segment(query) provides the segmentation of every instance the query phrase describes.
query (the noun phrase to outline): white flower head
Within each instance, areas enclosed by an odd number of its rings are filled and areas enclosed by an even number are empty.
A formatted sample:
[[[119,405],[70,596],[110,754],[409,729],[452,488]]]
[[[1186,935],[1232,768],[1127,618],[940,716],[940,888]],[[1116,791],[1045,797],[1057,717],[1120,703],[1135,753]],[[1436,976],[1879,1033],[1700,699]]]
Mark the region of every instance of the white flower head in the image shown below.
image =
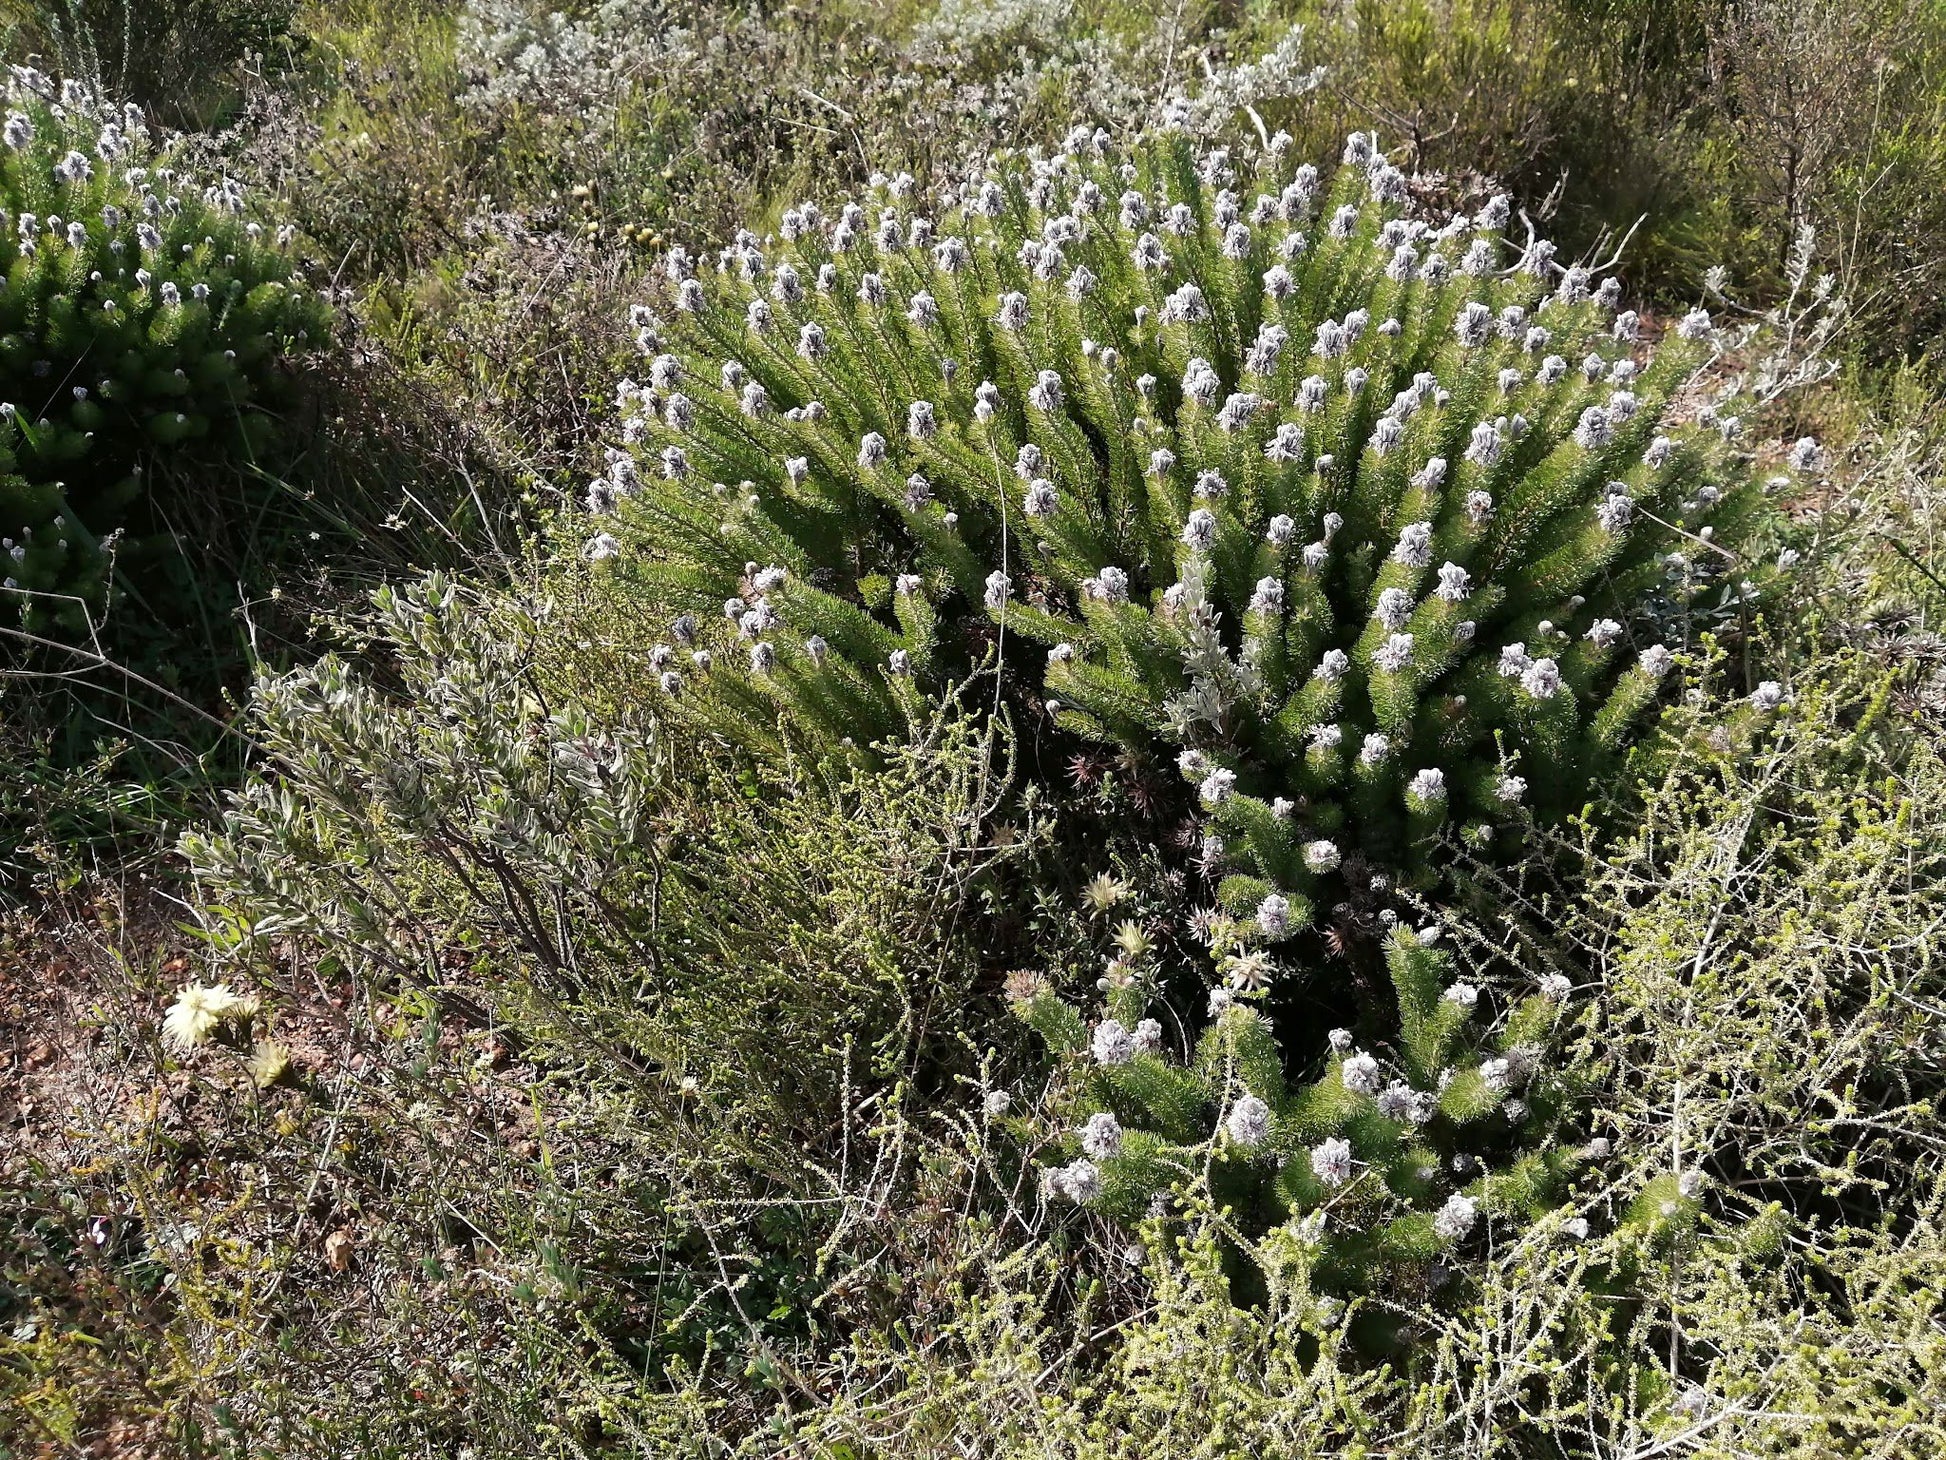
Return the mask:
[[[1450,561],[1442,565],[1438,573],[1438,584],[1435,590],[1436,596],[1443,601],[1454,603],[1464,601],[1472,592],[1471,576],[1466,569]]]
[[[1372,656],[1374,665],[1383,672],[1398,673],[1412,662],[1416,640],[1412,634],[1404,632],[1395,632],[1390,635],[1385,644],[1374,651]]]
[[[1029,403],[1039,411],[1051,413],[1061,410],[1065,398],[1062,378],[1057,372],[1050,370],[1040,370],[1036,382],[1028,391]]]
[[[1392,554],[1393,560],[1412,568],[1424,568],[1430,564],[1432,526],[1431,522],[1418,522],[1407,525],[1402,531]]]
[[[1330,1137],[1310,1151],[1311,1170],[1323,1185],[1333,1189],[1342,1186],[1350,1179],[1352,1172],[1352,1153],[1348,1142],[1341,1137]]]
[[[205,986],[192,983],[182,987],[163,1019],[162,1036],[165,1043],[178,1051],[186,1052],[205,1042],[226,1019],[247,1017],[254,1013],[258,1005],[254,997],[236,995],[228,984]]]
[[[1091,1051],[1096,1063],[1106,1066],[1126,1064],[1135,1056],[1134,1041],[1128,1030],[1117,1019],[1104,1019],[1096,1028],[1091,1039]]]
[[[1281,938],[1288,932],[1290,925],[1290,905],[1288,899],[1279,894],[1273,893],[1266,896],[1258,905],[1255,915],[1256,922],[1267,937]]]
[[[1094,1163],[1086,1159],[1079,1159],[1053,1174],[1050,1184],[1056,1192],[1078,1205],[1084,1205],[1097,1199],[1100,1195],[1102,1187],[1100,1172]]]
[[[1336,869],[1342,863],[1342,854],[1336,844],[1329,840],[1319,839],[1306,843],[1303,854],[1306,865],[1313,873],[1322,875]]]
[[[1408,795],[1427,802],[1443,801],[1447,794],[1444,772],[1437,768],[1424,768],[1414,774],[1407,786]]]
[[[1381,1072],[1377,1060],[1371,1055],[1362,1051],[1356,1051],[1345,1057],[1341,1069],[1341,1079],[1345,1089],[1357,1094],[1374,1095],[1382,1088]]]
[[[1526,693],[1535,699],[1544,700],[1552,699],[1562,688],[1562,680],[1558,666],[1553,658],[1534,659],[1521,674],[1521,684]]]
[[[1436,1234],[1447,1241],[1460,1241],[1469,1234],[1477,1221],[1478,1213],[1477,1203],[1472,1199],[1460,1194],[1453,1194],[1444,1204],[1433,1220],[1433,1226]]]
[[[1081,1130],[1081,1146],[1086,1155],[1096,1161],[1113,1159],[1120,1154],[1123,1141],[1123,1130],[1117,1118],[1110,1112],[1100,1112],[1091,1116]]]
[[[1225,1121],[1225,1128],[1231,1139],[1239,1145],[1250,1147],[1262,1145],[1270,1136],[1271,1112],[1267,1103],[1255,1095],[1246,1094],[1233,1105]]]

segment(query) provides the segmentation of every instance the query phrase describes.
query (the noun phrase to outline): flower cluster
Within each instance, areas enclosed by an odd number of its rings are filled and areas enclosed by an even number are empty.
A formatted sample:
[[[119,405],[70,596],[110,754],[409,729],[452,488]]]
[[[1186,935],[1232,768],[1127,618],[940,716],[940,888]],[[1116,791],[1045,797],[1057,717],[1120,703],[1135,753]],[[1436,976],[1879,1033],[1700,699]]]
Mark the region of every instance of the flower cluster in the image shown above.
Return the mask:
[[[40,73],[20,66],[12,71],[0,133],[0,510],[0,585],[12,606],[41,624],[65,622],[101,593],[105,563],[103,539],[123,528],[141,529],[145,464],[154,456],[208,438],[260,448],[274,422],[253,404],[276,389],[279,356],[326,343],[328,306],[298,278],[288,252],[292,233],[257,222],[239,186],[227,177],[201,186],[154,155],[138,108],[117,109],[71,81],[59,86]]]

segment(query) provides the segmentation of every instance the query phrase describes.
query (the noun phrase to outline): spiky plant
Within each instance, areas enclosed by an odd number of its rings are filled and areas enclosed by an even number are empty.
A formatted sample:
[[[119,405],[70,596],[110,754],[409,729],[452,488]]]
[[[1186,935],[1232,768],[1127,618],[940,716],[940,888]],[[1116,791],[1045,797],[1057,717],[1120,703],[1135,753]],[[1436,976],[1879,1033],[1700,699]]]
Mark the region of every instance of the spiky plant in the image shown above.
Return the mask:
[[[1321,1072],[1309,1079],[1288,1076],[1280,1043],[1262,1012],[1219,988],[1211,998],[1211,1021],[1183,1060],[1159,1022],[1146,1017],[1152,992],[1140,977],[1114,981],[1103,1018],[1091,1025],[1050,990],[1027,990],[1019,1011],[1070,1064],[1068,1164],[1049,1168],[1049,1192],[1129,1221],[1141,1217],[1172,1190],[1208,1183],[1210,1197],[1250,1231],[1295,1218],[1313,1251],[1314,1279],[1328,1289],[1351,1292],[1425,1284],[1430,1265],[1478,1241],[1494,1217],[1522,1224],[1558,1207],[1577,1170],[1601,1149],[1555,1138],[1577,1095],[1570,1073],[1551,1066],[1547,1056],[1571,987],[1557,974],[1496,1007],[1496,997],[1457,977],[1432,928],[1414,932],[1400,926],[1386,940],[1385,961],[1398,1013],[1397,1038],[1367,1050],[1350,1029],[1329,1031]]]
[[[1167,134],[1123,155],[1081,133],[1056,157],[995,167],[917,216],[899,179],[828,221],[813,207],[791,209],[774,247],[746,233],[708,269],[679,251],[668,259],[666,317],[644,305],[637,321],[649,379],[621,383],[622,443],[589,494],[588,556],[641,581],[675,614],[671,639],[651,652],[674,712],[702,715],[728,734],[861,748],[910,713],[915,697],[981,668],[1072,735],[1119,745],[1135,763],[1173,758],[1203,808],[1201,870],[1218,884],[1209,933],[1221,1009],[1190,1068],[1172,1067],[1133,1033],[1166,984],[1111,964],[1109,1014],[1092,1035],[1124,1154],[1067,1169],[1067,1194],[1133,1213],[1213,1139],[1272,1208],[1338,1212],[1347,1283],[1430,1258],[1484,1210],[1548,1202],[1571,1166],[1556,1138],[1557,1097],[1524,1094],[1558,999],[1527,999],[1490,1030],[1445,996],[1442,956],[1397,933],[1386,955],[1392,989],[1354,1000],[1359,1057],[1328,1043],[1314,1007],[1263,997],[1284,968],[1275,949],[1332,908],[1372,928],[1400,883],[1429,887],[1455,844],[1502,853],[1522,826],[1582,806],[1659,690],[1700,597],[1733,613],[1756,577],[1735,551],[1763,496],[1723,449],[1734,419],[1664,419],[1715,338],[1700,310],[1652,345],[1613,281],[1557,261],[1545,241],[1509,244],[1507,201],[1438,223],[1415,217],[1408,182],[1359,135],[1329,180],[1273,142],[1246,184],[1229,156]],[[1043,993],[1027,1009],[1056,1049],[1085,1044],[1082,1013]]]
[[[210,448],[250,455],[267,445],[277,423],[259,404],[278,392],[280,357],[324,344],[330,331],[327,305],[297,277],[286,229],[268,235],[231,179],[199,187],[155,157],[138,108],[116,108],[77,83],[56,84],[28,67],[13,69],[0,136],[0,523],[0,604],[35,627],[81,626],[104,595],[110,535],[128,533],[127,547],[143,547],[148,469],[160,456]]]
[[[815,743],[864,745],[896,723],[914,689],[939,688],[998,655],[1067,732],[1176,762],[1197,789],[1229,868],[1222,900],[1241,915],[1274,900],[1278,936],[1334,903],[1348,859],[1422,879],[1448,832],[1484,849],[1503,825],[1579,806],[1656,693],[1687,606],[1701,589],[1742,579],[1732,545],[1762,492],[1724,467],[1713,423],[1663,429],[1668,402],[1710,350],[1709,318],[1697,311],[1653,348],[1609,281],[1557,262],[1548,243],[1508,244],[1506,199],[1438,224],[1413,217],[1406,180],[1356,134],[1331,180],[1272,144],[1252,185],[1237,186],[1231,159],[1170,134],[1123,157],[1082,133],[1057,157],[998,168],[939,200],[938,222],[910,211],[899,179],[827,222],[814,206],[790,209],[773,248],[746,233],[707,270],[679,250],[668,258],[669,321],[638,311],[649,380],[620,384],[623,446],[588,495],[600,522],[585,551],[646,578],[679,614],[660,662],[666,691],[695,697],[734,734],[783,725]]]

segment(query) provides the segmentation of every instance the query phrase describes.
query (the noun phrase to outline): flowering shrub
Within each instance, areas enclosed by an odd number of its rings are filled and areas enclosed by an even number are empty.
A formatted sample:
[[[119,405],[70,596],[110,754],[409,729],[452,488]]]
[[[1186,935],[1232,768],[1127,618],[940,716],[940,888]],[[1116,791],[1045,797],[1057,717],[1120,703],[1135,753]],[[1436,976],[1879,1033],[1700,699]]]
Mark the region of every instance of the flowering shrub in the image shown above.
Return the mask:
[[[38,72],[21,68],[12,75],[0,148],[0,271],[0,546],[8,556],[0,584],[29,623],[79,625],[104,594],[111,534],[145,529],[145,467],[158,453],[191,451],[206,441],[250,455],[260,450],[276,432],[275,420],[259,403],[277,394],[280,357],[326,341],[327,306],[298,279],[286,250],[291,234],[251,220],[241,189],[226,178],[204,188],[157,161],[137,109],[118,110],[73,82],[59,88]]]
[[[1550,1140],[1572,1106],[1573,1084],[1544,1061],[1571,984],[1558,973],[1514,1000],[1498,1023],[1487,1017],[1494,999],[1455,975],[1435,931],[1400,928],[1387,939],[1385,960],[1400,1019],[1395,1049],[1368,1051],[1345,1028],[1330,1031],[1322,1075],[1310,1080],[1287,1079],[1283,1052],[1264,1013],[1219,988],[1210,999],[1213,1018],[1186,1063],[1171,1059],[1161,1023],[1147,1016],[1150,994],[1132,979],[1110,992],[1106,1016],[1090,1028],[1074,1009],[1048,990],[1030,991],[1020,1010],[1054,1050],[1079,1062],[1073,1160],[1048,1175],[1049,1192],[1129,1221],[1156,1214],[1169,1192],[1209,1180],[1211,1199],[1234,1210],[1244,1225],[1300,1217],[1317,1284],[1325,1290],[1356,1290],[1392,1282],[1484,1232],[1489,1214],[1526,1222],[1552,1210],[1589,1150]]]
[[[1057,157],[982,176],[940,198],[938,221],[916,212],[901,178],[827,220],[814,205],[789,210],[776,249],[746,233],[708,269],[677,249],[668,259],[670,322],[639,312],[649,379],[619,386],[624,446],[588,498],[603,520],[585,550],[657,585],[675,610],[663,687],[784,722],[820,742],[866,741],[899,722],[903,701],[998,657],[1033,684],[1061,730],[1118,745],[1139,763],[1172,755],[1204,806],[1224,904],[1275,943],[1354,890],[1426,878],[1448,837],[1487,850],[1525,818],[1578,808],[1657,692],[1697,595],[1748,591],[1733,546],[1762,493],[1720,469],[1716,429],[1664,426],[1669,398],[1705,357],[1713,331],[1700,310],[1653,348],[1612,282],[1557,262],[1545,241],[1509,248],[1505,199],[1437,225],[1410,217],[1407,181],[1356,134],[1332,180],[1272,144],[1253,183],[1221,152],[1198,159],[1180,134],[1121,159],[1083,131]]]

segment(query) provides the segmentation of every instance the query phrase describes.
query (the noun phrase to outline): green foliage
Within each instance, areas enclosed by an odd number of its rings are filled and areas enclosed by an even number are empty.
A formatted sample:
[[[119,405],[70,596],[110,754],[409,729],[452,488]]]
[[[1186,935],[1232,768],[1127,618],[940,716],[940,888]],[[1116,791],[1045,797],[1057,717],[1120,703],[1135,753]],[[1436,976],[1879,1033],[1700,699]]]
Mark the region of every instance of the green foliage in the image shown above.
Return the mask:
[[[1201,1189],[1250,1234],[1291,1220],[1307,1246],[1310,1280],[1320,1292],[1347,1294],[1427,1289],[1431,1269],[1481,1245],[1491,1224],[1519,1227],[1550,1212],[1589,1153],[1561,1135],[1578,1114],[1576,1066],[1549,1067],[1568,980],[1554,979],[1535,992],[1508,991],[1496,1015],[1494,995],[1457,978],[1432,929],[1416,933],[1400,928],[1387,941],[1385,963],[1399,1012],[1400,1037],[1383,1058],[1356,1047],[1351,1030],[1333,1030],[1321,1073],[1287,1082],[1282,1052],[1263,1013],[1220,991],[1212,1001],[1213,1020],[1180,1065],[1165,1050],[1160,1022],[1142,1019],[1152,993],[1133,978],[1108,995],[1108,1014],[1089,1035],[1066,1004],[1044,991],[1019,1009],[1074,1070],[1064,1114],[1080,1136],[1078,1158],[1050,1176],[1054,1191],[1128,1223],[1165,1208],[1173,1193]]]
[[[1577,810],[1610,771],[1670,658],[1657,641],[1689,635],[1694,598],[1735,606],[1750,579],[1734,549],[1762,494],[1746,476],[1721,470],[1713,431],[1661,425],[1670,398],[1705,354],[1706,315],[1645,353],[1631,313],[1608,325],[1614,294],[1535,243],[1511,256],[1499,235],[1506,207],[1438,228],[1398,216],[1405,183],[1356,136],[1347,166],[1328,184],[1274,148],[1259,179],[1234,191],[1226,153],[1199,159],[1179,135],[1124,161],[1083,154],[975,180],[935,227],[881,193],[876,221],[855,203],[828,229],[795,210],[773,256],[746,235],[705,284],[673,253],[674,327],[644,326],[651,380],[619,387],[630,452],[589,495],[616,519],[587,549],[667,599],[705,658],[664,675],[670,695],[707,703],[720,730],[763,737],[773,715],[819,746],[867,742],[900,721],[913,694],[1000,660],[1010,687],[1067,733],[1115,744],[1143,762],[1172,752],[1209,813],[1228,909],[1276,939],[1376,876],[1424,883],[1449,835],[1486,849],[1522,823]]]
[[[9,87],[8,137],[0,161],[0,198],[12,228],[0,247],[0,527],[9,555],[4,587],[29,628],[81,629],[105,600],[112,562],[136,562],[177,551],[146,480],[157,460],[195,460],[223,450],[250,459],[275,438],[284,357],[325,344],[331,323],[326,305],[297,277],[284,234],[267,236],[229,179],[200,190],[151,153],[139,113],[116,111],[73,82],[60,90],[38,72],[22,71]]]
[[[962,723],[890,748],[883,775],[801,783],[745,775],[656,717],[602,722],[565,682],[546,605],[482,605],[438,575],[399,591],[380,590],[366,634],[404,691],[385,689],[338,656],[258,685],[252,728],[281,775],[245,786],[216,834],[190,833],[183,850],[246,946],[297,936],[386,987],[417,989],[437,1007],[491,1005],[539,1052],[574,1063],[592,1059],[664,1114],[695,1098],[765,1143],[828,1129],[852,1080],[893,1080],[916,1059],[957,1059],[945,1015],[963,1021],[970,969],[952,918],[966,885],[993,856],[980,830],[1003,786],[991,779],[985,747]],[[478,994],[451,993],[454,963],[485,984]]]

